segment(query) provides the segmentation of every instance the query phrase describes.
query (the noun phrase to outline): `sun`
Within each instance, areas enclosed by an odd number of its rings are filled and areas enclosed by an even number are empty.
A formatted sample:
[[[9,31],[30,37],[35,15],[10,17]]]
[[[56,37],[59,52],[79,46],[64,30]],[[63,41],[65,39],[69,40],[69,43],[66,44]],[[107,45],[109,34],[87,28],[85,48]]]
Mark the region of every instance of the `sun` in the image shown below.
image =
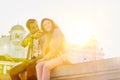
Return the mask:
[[[68,43],[70,43],[70,44],[78,44],[82,46],[84,45],[86,45],[87,42],[90,38],[92,35],[95,35],[95,33],[93,32],[92,28],[88,27],[88,26],[82,26],[82,25],[79,25],[79,26],[73,29],[70,30],[72,32],[71,34],[69,33],[69,35],[67,35],[67,41],[68,41]],[[79,27],[80,26],[80,27]]]

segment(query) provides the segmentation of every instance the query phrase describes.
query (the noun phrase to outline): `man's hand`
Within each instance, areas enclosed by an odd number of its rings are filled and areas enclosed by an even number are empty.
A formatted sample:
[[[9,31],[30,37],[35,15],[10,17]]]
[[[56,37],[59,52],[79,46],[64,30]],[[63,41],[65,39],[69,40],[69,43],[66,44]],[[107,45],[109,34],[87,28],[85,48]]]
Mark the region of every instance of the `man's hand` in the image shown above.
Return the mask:
[[[39,31],[38,31],[32,35],[32,38],[37,39],[38,39],[42,36],[43,32]]]
[[[25,47],[31,43],[32,41],[32,39],[30,35],[29,35],[25,37],[21,44],[24,48]]]

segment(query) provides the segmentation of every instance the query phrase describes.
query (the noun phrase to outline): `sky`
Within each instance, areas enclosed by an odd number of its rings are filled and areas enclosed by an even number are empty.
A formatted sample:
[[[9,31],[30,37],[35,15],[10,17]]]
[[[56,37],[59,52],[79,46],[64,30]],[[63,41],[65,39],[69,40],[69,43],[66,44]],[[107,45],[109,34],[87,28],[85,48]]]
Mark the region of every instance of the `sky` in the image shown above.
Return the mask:
[[[40,24],[41,19],[46,17],[49,18],[53,19],[61,29],[63,32],[68,42],[79,44],[79,41],[83,38],[87,37],[89,33],[90,34],[95,34],[100,44],[100,47],[102,47],[106,58],[115,57],[116,57],[120,56],[120,52],[119,48],[120,42],[119,34],[120,34],[119,28],[120,24],[119,25],[120,19],[120,0],[0,0],[0,27],[1,27],[0,31],[0,35],[8,35],[10,30],[13,26],[18,24],[23,26],[26,30],[25,24],[26,22],[29,18],[33,18],[37,19],[38,23]]]

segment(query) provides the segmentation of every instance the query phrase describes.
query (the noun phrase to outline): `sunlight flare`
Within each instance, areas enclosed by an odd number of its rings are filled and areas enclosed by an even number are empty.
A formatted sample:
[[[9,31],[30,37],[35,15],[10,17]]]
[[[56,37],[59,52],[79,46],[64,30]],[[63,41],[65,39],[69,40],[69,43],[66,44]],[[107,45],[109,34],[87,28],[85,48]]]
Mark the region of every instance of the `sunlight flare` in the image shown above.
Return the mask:
[[[92,29],[92,28],[87,27],[89,26],[78,25],[78,27],[71,30],[72,32],[72,34],[66,35],[70,37],[67,37],[68,43],[77,44],[82,45],[80,46],[86,45],[87,42],[94,33],[95,36],[95,34]],[[80,26],[80,27],[79,28],[79,26]]]

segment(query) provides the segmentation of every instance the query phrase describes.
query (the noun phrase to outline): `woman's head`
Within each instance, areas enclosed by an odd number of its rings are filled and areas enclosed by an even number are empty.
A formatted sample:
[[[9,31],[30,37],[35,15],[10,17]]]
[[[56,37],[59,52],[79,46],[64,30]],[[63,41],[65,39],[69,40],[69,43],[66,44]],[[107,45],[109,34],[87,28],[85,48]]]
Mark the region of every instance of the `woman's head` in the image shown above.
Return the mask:
[[[28,22],[27,20],[26,25],[31,34],[32,34],[36,33],[39,29],[37,22],[35,19],[28,19]]]
[[[53,20],[52,20],[48,18],[44,18],[43,20],[42,18],[41,25],[41,29],[45,32],[52,32],[56,27],[57,29],[57,27]]]

